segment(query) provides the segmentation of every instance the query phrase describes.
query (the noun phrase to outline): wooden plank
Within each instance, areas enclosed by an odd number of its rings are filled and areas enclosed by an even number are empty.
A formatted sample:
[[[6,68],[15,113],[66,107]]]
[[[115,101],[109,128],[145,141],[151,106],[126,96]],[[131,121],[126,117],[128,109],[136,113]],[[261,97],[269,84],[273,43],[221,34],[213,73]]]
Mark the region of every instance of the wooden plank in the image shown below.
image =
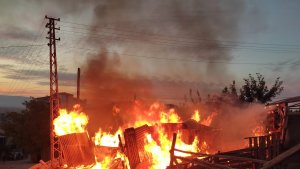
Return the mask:
[[[253,153],[254,158],[258,158],[258,138],[256,137],[254,137],[254,155]]]
[[[189,158],[176,156],[176,158],[180,159],[184,161],[188,161],[192,163],[192,162],[197,164],[203,167],[210,169],[220,169],[218,168],[225,169],[236,169],[228,166],[227,166],[219,164],[213,163],[208,162],[203,160],[197,159],[191,159]]]
[[[300,143],[298,144],[297,145],[282,153],[273,159],[265,163],[261,169],[268,169],[274,166],[279,163],[285,159],[289,157],[300,150]]]
[[[121,135],[119,134],[118,133],[119,145],[119,146],[122,152],[124,152],[124,147],[122,143]]]
[[[271,135],[268,135],[267,138],[267,160],[273,159],[272,158],[272,154],[271,149],[272,151],[271,146]]]
[[[262,164],[266,162],[265,160],[262,160],[250,158],[243,157],[231,156],[227,155],[215,154],[210,154],[198,153],[190,152],[182,150],[174,149],[176,151],[184,153],[191,154],[197,156],[202,156],[213,157],[224,158],[233,160],[246,161],[251,161],[253,162]]]
[[[177,135],[176,133],[173,133],[173,137],[170,153],[170,165],[168,166],[172,167],[173,166],[174,158],[174,151],[176,143],[176,139]]]
[[[136,141],[136,137],[135,130],[134,128],[127,128],[124,133],[125,143],[126,147],[127,155],[129,162],[130,168],[136,168],[137,165],[141,162],[140,159],[137,145]]]
[[[252,148],[252,138],[248,138],[249,146],[249,148]]]
[[[261,159],[265,160],[266,158],[266,137],[265,136],[261,136],[260,139],[260,144],[259,142],[260,146],[260,159]]]
[[[275,140],[274,150],[275,149],[274,157],[278,156],[280,153],[280,133],[276,133],[275,136],[276,139]]]
[[[277,135],[278,134],[274,133],[272,135],[272,141],[271,139],[272,143],[272,151],[271,155],[273,155],[271,157],[272,159],[278,155],[276,153],[277,149],[276,151],[277,147],[277,144],[276,144],[278,137],[277,139]]]

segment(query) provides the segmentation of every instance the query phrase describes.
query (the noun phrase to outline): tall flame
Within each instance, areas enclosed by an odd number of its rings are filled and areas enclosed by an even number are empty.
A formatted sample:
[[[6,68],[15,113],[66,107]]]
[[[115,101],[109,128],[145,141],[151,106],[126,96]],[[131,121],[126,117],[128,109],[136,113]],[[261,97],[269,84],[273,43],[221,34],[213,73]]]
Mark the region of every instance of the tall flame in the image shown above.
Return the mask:
[[[201,117],[200,116],[199,110],[195,110],[193,115],[192,115],[191,119],[195,120],[196,122],[200,122]]]
[[[151,134],[146,134],[145,139],[145,144],[144,148],[149,157],[148,157],[150,165],[150,167],[148,168],[155,169],[165,168],[169,165],[170,161],[170,152],[172,142],[170,138],[169,139],[167,135],[162,127],[158,127],[157,131],[158,131],[159,136],[157,141],[154,140]],[[192,144],[187,144],[182,141],[182,136],[181,132],[178,132],[178,136],[177,136],[175,148],[187,151],[196,152],[200,152],[202,149],[199,148],[199,140],[196,136]],[[188,154],[182,153],[175,151],[175,155],[178,156],[183,156],[181,157],[189,156]],[[203,151],[208,152],[206,151],[208,150],[203,147]]]
[[[96,134],[95,132],[95,137],[93,138],[95,145],[105,146],[110,147],[117,147],[119,146],[119,142],[118,135],[121,135],[122,133],[122,131],[120,127],[117,132],[114,134],[109,133],[107,132],[103,132],[100,128],[99,130]]]
[[[88,118],[86,114],[80,111],[80,109],[77,104],[74,106],[74,110],[69,112],[65,109],[60,109],[59,112],[59,116],[56,118],[55,118],[53,122],[54,126],[54,131],[57,136],[60,136],[68,134],[77,133],[82,133],[86,131],[86,126],[88,122]]]
[[[202,125],[210,126],[214,118],[214,117],[218,114],[214,112],[211,114],[205,119],[200,122]]]

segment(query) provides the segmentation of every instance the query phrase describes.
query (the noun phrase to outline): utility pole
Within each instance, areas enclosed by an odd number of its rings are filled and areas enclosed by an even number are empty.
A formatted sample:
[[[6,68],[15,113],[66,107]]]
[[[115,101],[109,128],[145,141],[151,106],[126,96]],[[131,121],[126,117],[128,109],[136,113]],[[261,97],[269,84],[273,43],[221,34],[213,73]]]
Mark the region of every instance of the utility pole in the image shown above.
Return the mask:
[[[60,147],[58,138],[55,136],[54,129],[53,121],[59,114],[59,103],[58,84],[57,67],[56,46],[56,41],[61,39],[55,37],[55,30],[60,30],[60,28],[56,28],[55,26],[55,22],[61,20],[58,18],[53,18],[46,16],[44,17],[49,20],[45,27],[49,29],[47,39],[49,39],[49,43],[48,44],[50,52],[49,54],[50,58],[50,153],[51,165],[54,165],[55,161],[60,163],[62,159],[62,153]]]
[[[77,101],[79,104],[80,96],[80,68],[78,68],[77,75]]]

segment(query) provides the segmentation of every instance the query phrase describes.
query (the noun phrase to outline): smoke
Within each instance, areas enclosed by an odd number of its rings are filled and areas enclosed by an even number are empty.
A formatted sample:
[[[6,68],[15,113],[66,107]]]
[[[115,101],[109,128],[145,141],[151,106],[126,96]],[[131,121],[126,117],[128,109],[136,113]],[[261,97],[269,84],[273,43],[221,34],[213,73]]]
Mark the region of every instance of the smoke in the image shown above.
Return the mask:
[[[258,126],[262,126],[266,118],[267,114],[264,108],[264,105],[260,104],[253,104],[245,105],[240,107],[227,104],[223,104],[220,108],[218,114],[213,121],[212,126],[220,130],[220,134],[218,138],[219,142],[218,141],[219,145],[214,146],[220,149],[217,149],[221,151],[226,151],[238,149],[247,147],[248,140],[243,139],[250,136],[254,136],[254,129]]]
[[[121,73],[118,68],[121,63],[118,55],[116,54],[110,57],[106,51],[106,49],[102,48],[99,54],[91,57],[88,61],[86,67],[84,67],[84,74],[82,83],[84,84],[83,95],[87,99],[88,109],[90,120],[90,126],[92,131],[98,130],[99,127],[107,128],[111,127],[114,121],[112,113],[114,105],[130,105],[133,100],[141,96],[146,97],[151,97],[151,92],[152,86],[150,81],[141,77],[136,77],[133,79]]]
[[[93,29],[103,33],[103,37],[95,39],[92,33],[88,41],[93,45],[107,46],[109,50],[121,49],[119,54],[125,54],[151,57],[164,58],[198,60],[203,62],[195,66],[188,66],[191,64],[178,61],[171,61],[151,60],[143,58],[139,59],[132,57],[126,57],[122,68],[132,73],[145,75],[152,74],[162,75],[169,77],[187,78],[191,81],[221,81],[230,76],[227,70],[226,62],[231,61],[230,51],[236,44],[227,41],[225,40],[235,41],[238,37],[238,23],[244,9],[244,2],[239,0],[229,1],[220,1],[214,0],[210,1],[194,0],[183,1],[179,0],[168,0],[160,1],[140,0],[127,1],[111,0],[103,0],[94,8],[94,20]],[[135,71],[138,66],[140,71]],[[166,62],[172,62],[166,66]],[[186,77],[186,73],[191,76]]]
[[[144,98],[151,97],[164,93],[183,97],[182,88],[186,91],[192,87],[187,84],[196,85],[201,94],[206,94],[210,87],[214,87],[213,92],[219,91],[218,87],[232,77],[228,72],[226,63],[232,59],[229,51],[238,44],[231,42],[238,39],[239,31],[239,22],[244,10],[244,2],[239,0],[227,1],[212,0],[208,1],[200,0],[165,0],[161,1],[139,0],[126,1],[112,0],[95,1],[91,30],[87,41],[90,46],[101,48],[100,53],[95,55],[91,55],[84,67],[83,95],[88,100],[88,104],[94,115],[89,115],[94,122],[93,126],[109,126],[113,120],[112,109],[114,105],[132,101],[136,95]],[[174,89],[179,85],[182,89]]]

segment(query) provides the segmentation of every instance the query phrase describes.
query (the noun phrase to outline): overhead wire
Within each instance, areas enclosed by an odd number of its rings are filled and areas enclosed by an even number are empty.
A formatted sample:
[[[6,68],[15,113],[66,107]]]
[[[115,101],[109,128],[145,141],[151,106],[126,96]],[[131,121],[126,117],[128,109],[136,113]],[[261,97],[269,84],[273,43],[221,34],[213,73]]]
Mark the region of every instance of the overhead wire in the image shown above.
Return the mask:
[[[121,53],[120,56],[125,55],[123,56],[128,56],[142,58],[158,60],[173,61],[189,62],[200,63],[211,63],[228,64],[232,64],[249,65],[263,65],[261,66],[270,65],[278,65],[275,63],[263,63],[245,62],[229,62],[212,60],[207,58],[208,59],[201,59],[195,60],[179,58],[174,58],[156,57],[148,56],[132,54],[125,53]],[[94,49],[85,48],[79,47],[81,48],[75,47],[70,46],[69,48],[77,49],[82,50],[92,51],[99,52],[98,50]],[[109,51],[104,51],[111,54],[118,54],[117,52]],[[284,64],[287,65],[293,65],[291,64]]]
[[[33,44],[31,45],[18,45],[4,46],[0,46],[0,48],[20,48],[31,47],[35,46],[33,47],[38,46],[43,46],[48,44]]]
[[[25,55],[22,59],[22,64],[20,63],[16,66],[18,69],[14,71],[23,71],[25,70],[25,66],[28,66],[28,64],[30,61],[30,57],[32,57],[34,51],[33,48],[34,47],[36,46],[30,46]],[[18,74],[15,75],[15,76],[10,82],[8,86],[10,86],[10,91],[9,89],[8,94],[14,94],[18,88],[19,85],[25,85],[20,83],[21,82],[17,82],[17,78],[18,80],[19,78],[24,75]],[[37,34],[36,35],[31,45],[32,45],[36,44],[37,40],[41,37],[45,30],[45,26],[43,30],[42,29],[43,25],[44,26],[45,17],[42,21]],[[31,63],[31,69],[33,65]],[[26,70],[25,73],[26,75]],[[20,84],[16,84],[18,83]]]
[[[118,28],[108,27],[99,27],[99,29],[107,29],[120,32],[124,32],[146,36],[150,36],[162,38],[166,38],[168,39],[173,38],[173,40],[180,41],[182,41],[182,39],[187,40],[189,41],[187,42],[198,42],[196,43],[203,42],[210,42],[225,43],[233,45],[254,45],[274,47],[284,47],[282,46],[289,47],[294,47],[299,50],[300,46],[300,45],[294,44],[266,43],[250,42],[236,41],[224,40],[208,39],[194,38],[178,36],[174,36],[158,34],[153,33],[141,32],[134,31],[130,30],[126,30]],[[77,27],[75,26],[61,25],[61,27],[65,27],[75,29],[80,29],[90,31],[90,32],[97,31],[97,29],[96,28],[92,28],[91,29],[92,25],[82,24],[64,21],[61,23],[66,23],[78,25],[82,25],[88,27],[88,28]]]
[[[182,62],[205,63],[239,64],[244,65],[244,64],[255,65],[278,65],[275,63],[265,63],[243,62],[239,62],[221,61],[209,59],[196,59],[172,58],[158,57],[138,55],[134,54],[123,53],[120,55],[149,59],[154,60],[177,61]],[[215,42],[216,40],[194,39],[199,41],[184,41],[176,39],[178,37],[173,37],[154,34],[151,35],[146,33],[145,36],[153,36],[154,42],[151,43],[158,43],[159,45],[182,46],[195,46],[199,47],[198,43],[201,41],[208,42]],[[99,39],[99,37],[103,37],[105,40],[107,37],[126,40],[140,40],[139,38],[133,37],[129,34],[125,34],[121,33],[121,34],[114,32],[107,32],[108,35],[104,35],[92,32],[79,32],[67,30],[62,29],[63,35],[68,34],[85,34],[91,38],[95,38]],[[276,45],[280,47],[284,47],[285,46],[290,48],[281,48],[281,51],[288,50],[298,50],[300,46],[295,45],[291,45],[276,44],[254,43],[249,43],[233,41],[219,41],[217,42],[229,43],[220,47],[229,48],[237,48],[235,43],[246,44],[251,44],[256,45],[269,46],[276,51],[276,49]],[[30,47],[27,53],[24,57],[26,63],[30,62],[30,57],[32,57],[34,52],[33,47],[44,46],[46,44],[35,44],[38,38],[44,33],[45,27],[41,34],[35,38],[34,42],[30,45],[18,45],[4,46],[0,46],[0,48],[9,48],[9,50],[13,48],[25,48]],[[76,46],[66,46],[66,44],[63,44],[64,50],[68,49],[68,47],[72,49],[77,49],[87,51],[95,50],[87,48],[79,47],[78,46],[83,46],[76,42]],[[15,92],[18,87],[14,82],[10,82],[9,86],[11,86],[10,94]],[[257,46],[242,46],[240,47],[256,49],[270,50],[270,47],[264,47],[260,48]],[[33,67],[29,67],[26,71],[27,74],[32,73]],[[21,65],[18,70],[24,70],[24,64],[23,67]],[[106,52],[115,54],[115,52],[108,51]],[[30,83],[26,83],[26,85],[22,85],[23,88]],[[135,32],[135,34],[142,34],[139,32]],[[38,56],[42,51],[40,49]],[[43,25],[45,20],[43,20],[42,25]],[[115,31],[114,28],[110,29]],[[155,36],[161,36],[160,38]],[[168,38],[174,38],[172,39],[166,39]],[[87,26],[92,26],[90,25],[84,25]],[[292,65],[290,64],[284,64],[287,65]],[[41,29],[40,27],[39,33]],[[125,32],[127,31],[121,30]],[[62,26],[65,27],[69,26]],[[280,49],[277,50],[280,51]]]
[[[300,48],[281,48],[274,46],[267,47],[263,46],[244,46],[236,44],[218,44],[199,42],[200,43],[192,42],[187,42],[175,40],[171,40],[155,38],[142,38],[125,34],[116,33],[112,32],[106,32],[99,34],[100,33],[95,33],[78,31],[66,30],[62,29],[61,31],[66,33],[69,34],[75,34],[83,36],[87,36],[89,38],[93,39],[114,40],[138,41],[152,45],[161,45],[175,47],[189,47],[201,49],[215,49],[220,48],[237,49],[261,51],[285,52],[299,52]]]

